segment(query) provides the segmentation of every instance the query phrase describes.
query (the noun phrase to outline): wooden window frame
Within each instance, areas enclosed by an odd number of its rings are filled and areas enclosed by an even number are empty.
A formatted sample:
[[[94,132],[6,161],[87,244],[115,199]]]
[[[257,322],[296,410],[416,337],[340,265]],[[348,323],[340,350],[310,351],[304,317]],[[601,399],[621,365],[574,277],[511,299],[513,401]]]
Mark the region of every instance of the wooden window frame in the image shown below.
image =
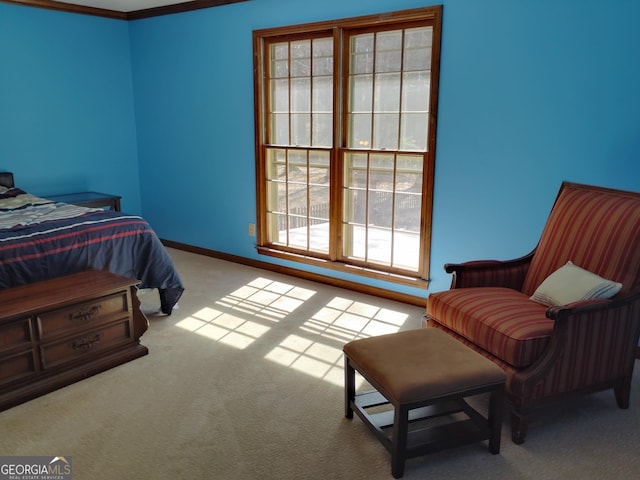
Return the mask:
[[[256,166],[257,222],[256,236],[258,253],[305,264],[407,285],[427,288],[430,263],[431,230],[434,180],[440,51],[442,23],[442,5],[338,20],[256,30],[253,32]],[[331,184],[338,182],[339,187],[331,188],[330,238],[338,240],[330,243],[329,255],[314,256],[280,245],[268,243],[268,227],[266,219],[267,206],[266,149],[265,142],[268,125],[264,66],[265,44],[282,39],[312,39],[323,33],[334,37],[334,45],[345,51],[344,39],[346,32],[364,29],[376,30],[385,26],[403,27],[428,22],[433,29],[430,96],[427,149],[424,153],[421,227],[420,236],[421,259],[418,273],[414,275],[379,268],[375,265],[342,261],[339,250],[342,242],[341,224],[343,175],[341,158],[345,150],[346,126],[343,115],[347,110],[346,79],[343,73],[347,71],[348,55],[342,55],[342,64],[334,64],[334,89],[333,122],[334,140],[330,152],[330,172]]]

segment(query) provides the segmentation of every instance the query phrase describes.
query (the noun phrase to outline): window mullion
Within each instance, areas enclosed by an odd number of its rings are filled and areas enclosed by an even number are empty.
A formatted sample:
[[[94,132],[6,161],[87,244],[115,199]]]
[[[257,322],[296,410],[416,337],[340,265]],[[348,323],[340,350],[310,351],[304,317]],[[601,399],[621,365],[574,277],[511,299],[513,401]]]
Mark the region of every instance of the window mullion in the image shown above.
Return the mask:
[[[311,207],[310,168],[310,155],[311,149],[307,149],[306,154],[306,201],[307,205],[306,212],[306,221],[307,241],[306,246],[307,250],[310,250],[311,244],[311,220],[310,215]]]
[[[291,72],[292,70],[292,57],[291,42],[288,42],[288,55],[287,59],[288,67],[288,74],[287,78],[288,86],[288,113],[287,117],[288,125],[288,139],[287,144],[290,145],[292,144],[292,136],[293,132],[292,121],[292,100],[293,102],[292,91],[293,89]]]
[[[286,148],[285,163],[285,221],[286,241],[286,245],[290,244],[290,230],[289,226],[290,218],[290,207],[289,184],[289,164],[290,150]]]
[[[346,123],[346,110],[345,100],[346,83],[344,72],[349,72],[345,63],[349,58],[344,53],[345,36],[344,30],[338,27],[333,27],[333,107],[334,111],[333,120],[333,133],[332,152],[330,160],[330,240],[329,254],[332,261],[341,260],[344,254],[342,245],[344,217],[344,208],[342,187],[344,182],[343,164],[344,160],[342,148],[344,147]]]
[[[395,250],[396,234],[395,229],[396,207],[397,172],[397,164],[398,160],[397,153],[400,149],[402,130],[402,122],[403,108],[402,101],[403,97],[404,81],[403,75],[404,73],[405,46],[405,30],[402,29],[400,55],[400,68],[398,109],[397,130],[398,132],[396,148],[396,152],[393,157],[393,172],[391,208],[391,226],[390,230],[391,234],[390,249],[390,265],[395,267]]]
[[[374,149],[374,145],[376,145],[375,130],[375,97],[377,78],[377,32],[374,32],[373,47],[373,57],[371,90],[371,106],[370,131],[371,141],[369,147],[372,151]]]
[[[396,234],[395,229],[396,207],[396,199],[397,177],[397,154],[394,154],[393,166],[392,187],[391,212],[391,220],[390,218],[391,226],[390,263],[392,267],[395,266],[395,260],[394,256],[395,252],[395,248]]]
[[[364,233],[365,233],[364,240],[364,261],[368,263],[369,255],[369,242],[370,202],[370,197],[371,187],[370,183],[371,177],[371,155],[369,151],[367,154],[366,172],[366,176],[365,203],[365,210]]]

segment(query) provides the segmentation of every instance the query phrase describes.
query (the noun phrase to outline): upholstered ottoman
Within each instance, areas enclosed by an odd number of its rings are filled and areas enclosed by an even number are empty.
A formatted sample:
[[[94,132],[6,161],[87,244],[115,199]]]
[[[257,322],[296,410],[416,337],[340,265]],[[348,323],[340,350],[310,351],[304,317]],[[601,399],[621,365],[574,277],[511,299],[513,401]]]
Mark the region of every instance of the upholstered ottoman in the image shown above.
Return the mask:
[[[406,459],[448,448],[489,439],[489,452],[499,454],[503,408],[505,375],[501,368],[440,330],[428,328],[407,331],[352,341],[344,346],[345,364],[345,417],[352,418],[355,412],[391,453],[391,472],[396,479],[402,477]],[[484,417],[466,402],[464,398],[482,393],[490,394],[488,416]],[[355,377],[356,371],[377,390],[356,394]]]

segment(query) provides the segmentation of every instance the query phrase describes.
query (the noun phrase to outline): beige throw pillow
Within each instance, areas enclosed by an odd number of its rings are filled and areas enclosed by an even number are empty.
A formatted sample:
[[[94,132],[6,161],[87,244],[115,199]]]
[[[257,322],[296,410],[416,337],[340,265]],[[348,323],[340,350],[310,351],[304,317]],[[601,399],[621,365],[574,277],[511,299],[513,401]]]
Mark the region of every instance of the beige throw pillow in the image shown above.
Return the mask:
[[[549,306],[566,305],[581,300],[600,298],[611,298],[621,290],[623,284],[605,279],[576,265],[570,261],[547,277],[536,290],[530,299],[536,302]]]

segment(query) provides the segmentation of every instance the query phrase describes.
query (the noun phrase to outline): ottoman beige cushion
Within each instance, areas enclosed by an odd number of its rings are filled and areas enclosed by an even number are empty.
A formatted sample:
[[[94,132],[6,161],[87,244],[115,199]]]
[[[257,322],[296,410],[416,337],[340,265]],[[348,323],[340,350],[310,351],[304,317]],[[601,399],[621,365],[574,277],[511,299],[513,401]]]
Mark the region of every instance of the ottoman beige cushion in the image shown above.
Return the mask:
[[[440,330],[427,328],[401,332],[353,341],[344,346],[344,351],[358,371],[365,372],[367,379],[393,403],[410,403],[471,390],[490,384],[504,382],[505,374],[503,370],[492,362]]]

